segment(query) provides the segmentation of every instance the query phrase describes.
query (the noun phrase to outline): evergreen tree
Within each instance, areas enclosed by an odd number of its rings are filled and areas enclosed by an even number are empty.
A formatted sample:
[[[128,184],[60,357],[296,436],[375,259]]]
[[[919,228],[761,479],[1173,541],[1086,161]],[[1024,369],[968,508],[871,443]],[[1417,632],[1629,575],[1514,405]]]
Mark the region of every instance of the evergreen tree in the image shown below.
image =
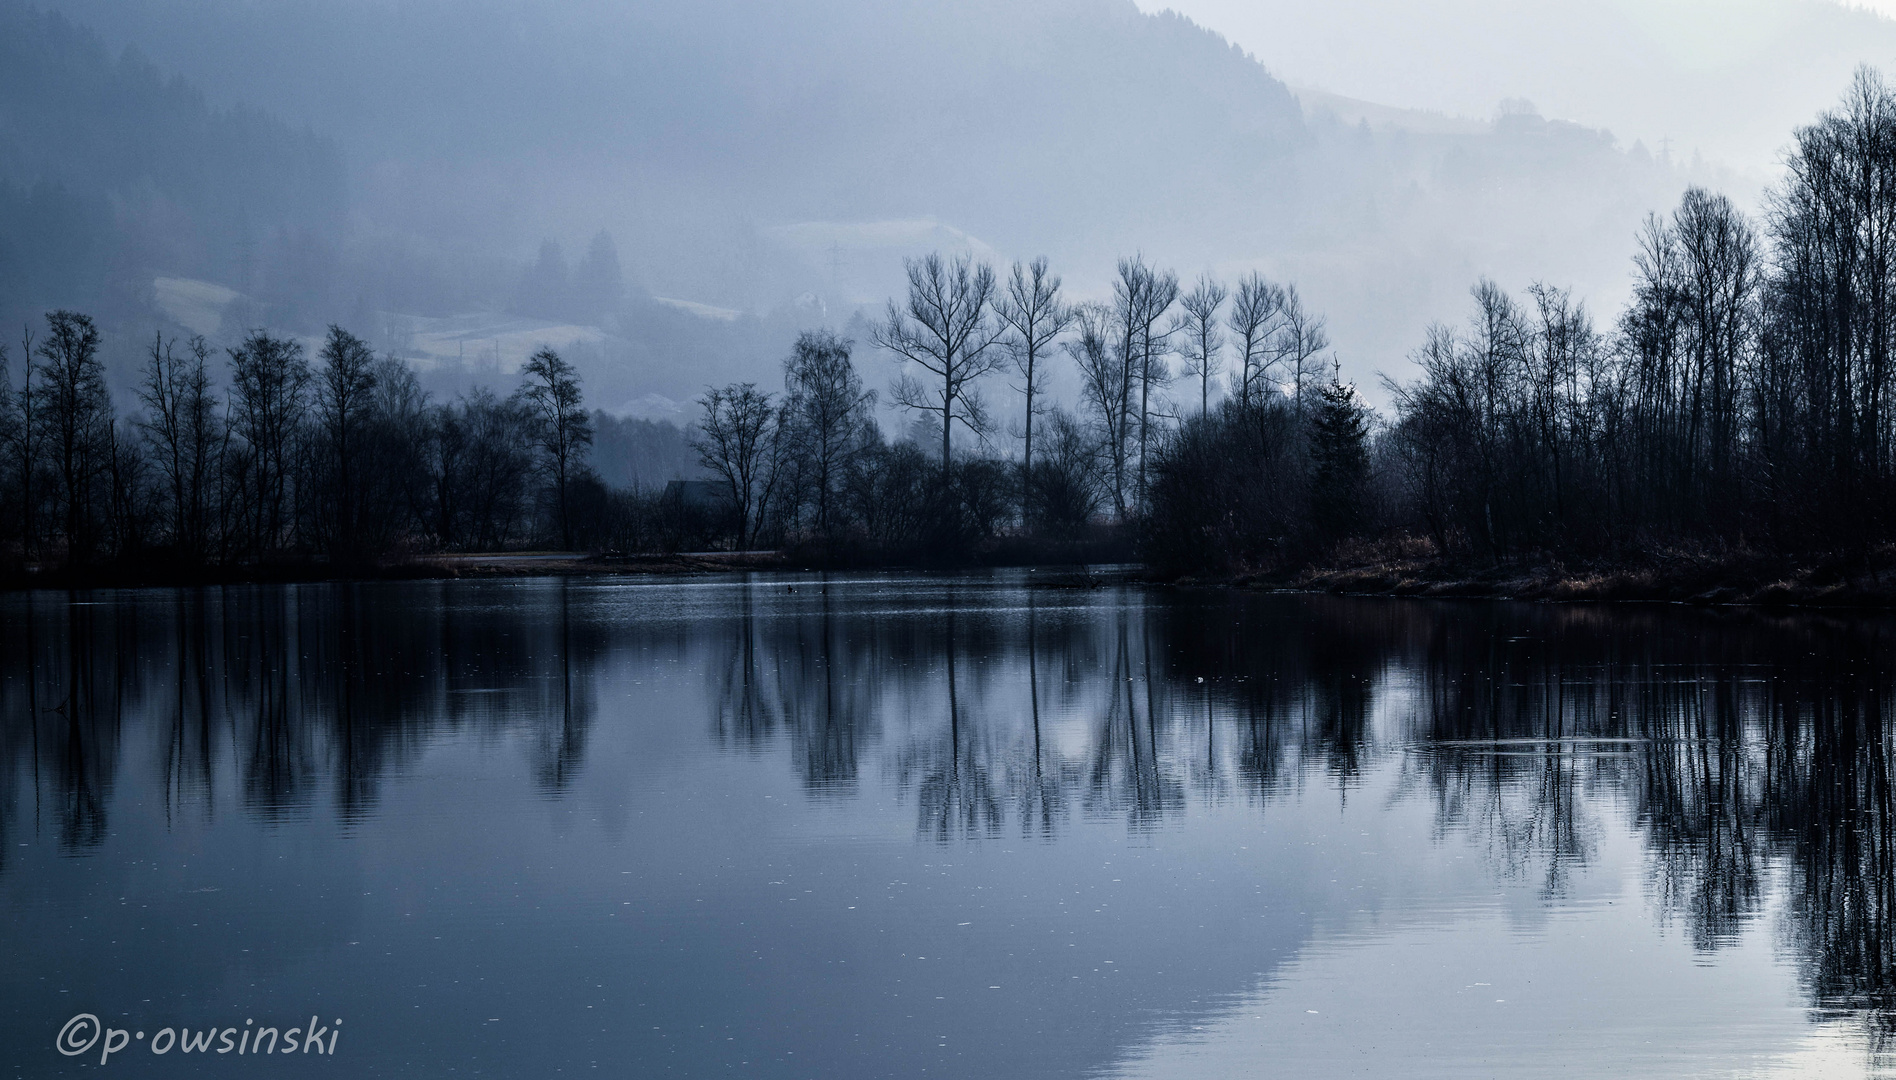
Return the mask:
[[[1343,383],[1334,375],[1328,383],[1317,385],[1309,427],[1311,525],[1319,543],[1327,544],[1359,532],[1364,525],[1369,465],[1369,411],[1358,398],[1353,385]]]

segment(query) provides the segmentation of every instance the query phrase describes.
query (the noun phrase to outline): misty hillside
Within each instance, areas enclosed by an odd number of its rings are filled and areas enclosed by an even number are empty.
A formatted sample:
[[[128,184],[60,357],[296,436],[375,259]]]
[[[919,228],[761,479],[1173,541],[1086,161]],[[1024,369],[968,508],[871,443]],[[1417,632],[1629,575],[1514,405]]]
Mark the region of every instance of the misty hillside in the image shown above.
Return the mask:
[[[1896,10],[1896,6],[1849,0],[1564,0],[1559,4],[1493,0],[1431,0],[1423,5],[1366,0],[1142,0],[1146,8],[1173,7],[1216,25],[1239,43],[1268,56],[1273,71],[1297,88],[1310,87],[1378,103],[1486,118],[1503,98],[1529,98],[1546,114],[1611,129],[1626,142],[1667,143],[1683,158],[1699,152],[1760,180],[1774,174],[1792,128],[1832,105],[1853,70],[1862,63],[1886,65],[1896,56],[1896,21],[1869,8]]]
[[[346,208],[344,167],[333,142],[248,108],[213,108],[187,80],[168,75],[133,51],[115,57],[97,36],[60,16],[0,3],[0,316],[12,326],[48,304],[124,307],[137,304],[151,285],[149,270],[243,284],[270,274],[266,251],[283,234],[330,236],[342,229]]]
[[[1286,88],[1219,38],[1176,18],[1145,18],[1128,2],[1085,0],[1022,4],[761,3],[754,0],[640,5],[410,2],[145,4],[142,0],[84,0],[62,6],[204,80],[215,94],[310,120],[351,149],[363,208],[377,226],[406,228],[449,250],[472,241],[507,244],[524,257],[548,231],[577,243],[601,226],[644,242],[625,246],[641,272],[687,283],[695,299],[759,306],[747,288],[776,286],[745,242],[773,243],[772,227],[809,222],[903,222],[920,217],[1027,248],[1061,245],[1098,234],[1100,219],[1145,221],[1153,242],[1200,217],[1194,206],[1266,199],[1281,189],[1288,150],[1303,139],[1301,112]],[[700,251],[709,229],[724,258],[678,269],[678,255]]]
[[[1471,279],[1488,272],[1515,286],[1542,276],[1616,302],[1635,226],[1684,186],[1685,170],[1606,134],[1518,110],[1465,131],[1351,121],[1295,97],[1261,60],[1177,15],[1143,15],[1129,0],[884,4],[869,0],[618,4],[511,0],[285,0],[61,0],[56,6],[194,83],[222,109],[264,109],[334,140],[347,164],[347,230],[299,250],[301,291],[214,266],[152,257],[153,272],[206,278],[196,289],[225,321],[268,320],[305,334],[336,318],[435,369],[442,388],[476,376],[470,358],[505,372],[541,338],[573,350],[600,405],[675,419],[708,381],[768,377],[799,325],[845,327],[897,287],[902,257],[938,247],[1002,260],[1048,253],[1078,295],[1101,295],[1116,256],[1138,250],[1188,276],[1254,270],[1297,281],[1329,321],[1346,369],[1359,376],[1399,365],[1426,322],[1454,309]],[[603,232],[614,248],[613,303],[523,303],[554,240],[558,264],[576,276]]]

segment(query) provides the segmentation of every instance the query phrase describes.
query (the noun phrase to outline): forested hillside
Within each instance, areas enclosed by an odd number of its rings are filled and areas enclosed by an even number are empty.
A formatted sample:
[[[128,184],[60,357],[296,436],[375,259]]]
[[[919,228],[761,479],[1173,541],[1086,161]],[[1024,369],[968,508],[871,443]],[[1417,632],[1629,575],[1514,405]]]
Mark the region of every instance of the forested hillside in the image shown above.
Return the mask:
[[[225,0],[52,0],[62,10],[145,50],[225,103],[253,103],[333,136],[348,156],[353,227],[344,278],[364,299],[331,315],[372,331],[379,310],[429,318],[506,308],[549,238],[576,264],[602,229],[614,239],[628,289],[727,314],[701,319],[695,335],[655,329],[668,316],[651,305],[619,311],[595,360],[572,353],[611,408],[650,394],[687,401],[712,380],[764,377],[782,356],[784,335],[732,332],[746,315],[843,330],[852,314],[902,287],[902,259],[942,248],[1002,261],[1048,255],[1082,297],[1105,298],[1116,258],[1134,250],[1185,270],[1295,278],[1330,315],[1346,368],[1360,377],[1402,361],[1415,332],[1477,272],[1513,282],[1546,273],[1594,295],[1626,287],[1621,254],[1647,208],[1673,201],[1691,178],[1683,166],[1602,133],[1521,110],[1445,132],[1339,121],[1305,107],[1273,74],[1269,43],[1249,54],[1183,17],[1142,13],[1128,0],[1028,0],[1022,3],[700,2],[297,0],[261,5]]]
[[[342,158],[334,142],[250,108],[214,108],[189,80],[165,73],[133,49],[115,57],[97,35],[65,19],[10,0],[0,0],[0,319],[15,327],[50,306],[85,306],[111,321],[137,317],[149,309],[151,282],[158,275],[198,278],[289,297],[302,291],[296,255],[312,245],[333,244],[344,226],[348,203]]]

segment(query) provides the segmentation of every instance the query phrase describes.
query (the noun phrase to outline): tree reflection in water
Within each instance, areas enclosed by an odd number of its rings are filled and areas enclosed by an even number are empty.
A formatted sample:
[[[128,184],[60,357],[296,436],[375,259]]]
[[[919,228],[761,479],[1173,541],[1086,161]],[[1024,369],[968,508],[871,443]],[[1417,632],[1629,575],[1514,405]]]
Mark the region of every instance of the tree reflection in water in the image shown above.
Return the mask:
[[[153,778],[165,814],[216,814],[220,762],[230,769],[245,810],[265,819],[306,814],[327,783],[335,809],[345,817],[372,812],[385,777],[412,759],[428,737],[471,727],[501,728],[532,717],[537,749],[533,773],[548,791],[558,791],[580,767],[594,710],[588,670],[600,644],[599,632],[571,619],[560,591],[487,607],[499,593],[469,594],[475,605],[442,603],[437,586],[415,586],[398,601],[373,587],[342,585],[16,596],[5,611],[8,639],[24,646],[0,651],[0,703],[8,762],[0,795],[0,830],[19,829],[21,814],[58,815],[61,843],[75,853],[97,844],[107,831],[111,782],[145,763],[120,761],[129,724],[153,725],[166,733]]]
[[[1786,941],[1815,1009],[1859,1017],[1888,1044],[1896,1015],[1896,799],[1891,790],[1891,622],[1832,617],[1029,587],[1025,577],[988,581],[910,578],[863,581],[765,578],[684,592],[559,582],[252,587],[164,592],[14,595],[0,603],[9,648],[0,651],[0,835],[52,834],[73,854],[95,849],[110,830],[115,785],[151,785],[166,815],[218,815],[220,790],[235,793],[242,813],[273,819],[329,804],[343,817],[374,813],[386,779],[442,736],[524,734],[533,782],[557,797],[585,768],[601,678],[672,662],[700,687],[714,745],[739,753],[786,754],[812,799],[856,798],[865,782],[888,782],[913,809],[919,839],[946,844],[1014,834],[1055,843],[1078,815],[1150,830],[1209,802],[1267,815],[1285,797],[1350,798],[1370,769],[1397,769],[1404,797],[1427,801],[1439,836],[1467,836],[1489,853],[1494,871],[1560,899],[1596,854],[1605,821],[1625,818],[1644,840],[1651,902],[1708,953],[1727,945],[1782,897]],[[128,730],[163,733],[155,759],[127,760]]]

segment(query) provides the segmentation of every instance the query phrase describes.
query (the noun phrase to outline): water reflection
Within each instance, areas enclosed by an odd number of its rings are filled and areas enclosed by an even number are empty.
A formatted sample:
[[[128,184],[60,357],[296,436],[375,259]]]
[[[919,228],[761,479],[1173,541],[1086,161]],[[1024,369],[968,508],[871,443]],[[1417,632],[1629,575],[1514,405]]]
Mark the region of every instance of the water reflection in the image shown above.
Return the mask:
[[[518,737],[539,792],[557,800],[584,774],[608,675],[685,684],[712,743],[732,754],[787,760],[813,803],[852,802],[887,784],[924,845],[1059,840],[1080,822],[1119,822],[1134,835],[1180,826],[1202,807],[1238,807],[1267,819],[1288,800],[1360,798],[1373,770],[1394,769],[1400,798],[1428,807],[1435,837],[1473,842],[1498,879],[1531,883],[1544,903],[1559,904],[1596,859],[1610,822],[1629,819],[1643,844],[1649,902],[1711,959],[1776,907],[1811,1009],[1859,1021],[1885,1055],[1896,1020],[1896,808],[1890,778],[1891,623],[1878,619],[1173,593],[1037,585],[1022,576],[993,579],[777,579],[658,587],[566,582],[292,587],[6,597],[0,604],[8,646],[0,654],[5,766],[0,772],[0,837],[53,836],[72,855],[97,849],[112,828],[122,785],[155,792],[165,820],[236,813],[281,824],[331,812],[344,824],[376,814],[383,787],[440,739]],[[164,731],[156,760],[127,760],[128,728]],[[241,806],[219,806],[220,790],[239,791]],[[16,844],[0,843],[0,874]]]
[[[74,853],[98,845],[111,824],[111,782],[121,774],[122,739],[128,725],[152,725],[166,731],[164,756],[149,777],[133,762],[132,780],[157,788],[165,815],[216,814],[216,769],[235,770],[245,810],[267,820],[301,817],[322,795],[345,819],[374,812],[379,786],[431,737],[533,718],[536,740],[534,774],[545,789],[556,793],[580,769],[593,710],[587,673],[603,646],[598,626],[576,624],[564,589],[488,611],[449,606],[427,596],[365,604],[361,586],[311,588],[196,590],[159,594],[12,597],[6,633],[22,647],[3,650],[0,695],[8,756],[0,831],[18,830],[22,813],[57,816],[60,843]]]

